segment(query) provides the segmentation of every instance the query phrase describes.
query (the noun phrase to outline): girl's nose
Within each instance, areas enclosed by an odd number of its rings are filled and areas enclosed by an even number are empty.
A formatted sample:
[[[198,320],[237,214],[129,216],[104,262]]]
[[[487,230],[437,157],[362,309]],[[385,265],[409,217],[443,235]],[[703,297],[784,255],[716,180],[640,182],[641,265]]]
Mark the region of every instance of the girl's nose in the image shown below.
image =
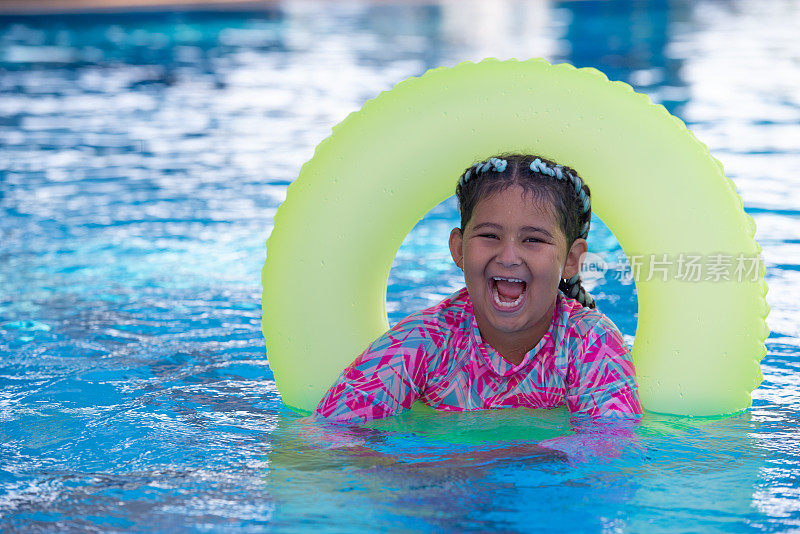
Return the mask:
[[[501,248],[496,259],[498,263],[506,267],[510,267],[522,264],[522,261],[519,252],[517,243],[513,240],[506,240],[501,243]]]

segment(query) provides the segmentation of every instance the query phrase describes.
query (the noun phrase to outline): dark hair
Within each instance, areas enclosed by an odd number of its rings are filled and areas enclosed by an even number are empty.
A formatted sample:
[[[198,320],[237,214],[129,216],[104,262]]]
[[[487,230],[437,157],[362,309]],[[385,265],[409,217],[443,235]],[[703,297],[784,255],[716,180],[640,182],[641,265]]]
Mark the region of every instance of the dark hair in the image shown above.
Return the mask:
[[[517,154],[503,154],[472,165],[461,175],[455,192],[458,199],[462,232],[470,220],[475,207],[481,199],[500,192],[514,185],[521,187],[526,193],[550,206],[565,236],[568,250],[577,238],[587,238],[591,216],[590,190],[575,170],[538,156]],[[567,280],[562,280],[559,287],[566,295],[577,300],[585,307],[595,308],[594,300],[581,285],[580,273]]]

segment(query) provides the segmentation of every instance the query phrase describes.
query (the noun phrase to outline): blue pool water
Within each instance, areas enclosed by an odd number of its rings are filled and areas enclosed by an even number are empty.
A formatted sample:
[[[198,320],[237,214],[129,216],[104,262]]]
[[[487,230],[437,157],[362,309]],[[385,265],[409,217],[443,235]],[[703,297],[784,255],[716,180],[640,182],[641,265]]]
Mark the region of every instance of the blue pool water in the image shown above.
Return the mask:
[[[279,2],[257,11],[158,13],[151,12],[0,17],[0,531],[353,531],[362,530],[646,532],[786,531],[800,528],[800,332],[796,299],[800,277],[800,3],[791,0],[686,2]],[[275,212],[290,183],[332,126],[379,92],[429,68],[488,57],[535,57],[599,68],[616,80],[627,81],[684,120],[725,166],[756,222],[767,268],[770,337],[752,410],[726,418],[697,420],[648,414],[632,438],[619,428],[578,427],[574,437],[562,412],[529,427],[530,415],[522,411],[444,416],[432,423],[402,418],[374,428],[341,430],[335,438],[363,444],[372,454],[332,452],[313,446],[333,431],[304,421],[281,405],[260,331],[260,271]],[[395,260],[386,297],[391,322],[442,298],[462,283],[444,244],[457,215],[450,200],[433,210],[408,237]],[[592,288],[600,306],[632,341],[636,325],[636,295],[612,270]],[[592,250],[612,259],[621,251],[613,236],[598,223],[589,238]],[[519,430],[519,441],[497,442],[497,428]],[[458,439],[444,439],[437,430],[458,428]]]

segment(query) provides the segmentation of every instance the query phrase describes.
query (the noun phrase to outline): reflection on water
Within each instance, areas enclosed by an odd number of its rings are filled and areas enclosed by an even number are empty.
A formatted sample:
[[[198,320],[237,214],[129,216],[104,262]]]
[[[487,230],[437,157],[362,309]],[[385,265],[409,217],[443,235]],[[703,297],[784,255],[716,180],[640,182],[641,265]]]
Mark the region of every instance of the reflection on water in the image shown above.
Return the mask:
[[[3,530],[256,530],[380,528],[529,531],[560,523],[575,531],[668,529],[701,531],[780,530],[800,527],[796,473],[799,468],[800,339],[793,296],[799,286],[800,73],[796,32],[800,14],[796,1],[557,2],[451,1],[403,3],[278,2],[253,11],[0,17],[0,486],[0,524]],[[533,414],[525,410],[471,414],[412,413],[363,428],[333,428],[289,414],[280,402],[260,334],[259,275],[274,214],[301,165],[334,124],[382,90],[425,69],[486,57],[535,57],[600,68],[612,79],[630,83],[683,119],[726,167],[756,223],[768,270],[771,335],[753,410],[729,418],[696,420],[647,414],[641,424],[613,429],[571,422],[565,413]],[[444,246],[457,213],[449,200],[433,210],[407,238],[392,268],[387,299],[391,322],[443,298],[463,283]],[[637,322],[634,288],[609,273],[592,288],[600,306],[631,340]],[[594,252],[614,259],[620,246],[598,220],[589,239]]]
[[[605,425],[572,421],[562,413],[537,413],[533,410],[511,410],[501,416],[507,424],[551,433],[559,425],[563,435],[541,441],[515,440],[515,432],[495,429],[494,440],[486,433],[475,439],[464,438],[472,428],[480,432],[486,424],[482,413],[443,414],[450,424],[449,430],[437,419],[422,413],[401,416],[402,424],[386,423],[380,431],[358,427],[339,427],[291,417],[280,419],[272,435],[266,479],[276,505],[274,518],[277,526],[288,526],[302,521],[320,525],[389,528],[399,519],[421,528],[533,531],[536,525],[572,524],[578,530],[597,530],[612,524],[617,528],[634,531],[646,528],[682,529],[686,524],[704,524],[726,530],[746,527],[752,518],[751,499],[767,457],[750,436],[757,426],[748,413],[728,418],[680,418],[647,414],[640,423],[626,422]]]

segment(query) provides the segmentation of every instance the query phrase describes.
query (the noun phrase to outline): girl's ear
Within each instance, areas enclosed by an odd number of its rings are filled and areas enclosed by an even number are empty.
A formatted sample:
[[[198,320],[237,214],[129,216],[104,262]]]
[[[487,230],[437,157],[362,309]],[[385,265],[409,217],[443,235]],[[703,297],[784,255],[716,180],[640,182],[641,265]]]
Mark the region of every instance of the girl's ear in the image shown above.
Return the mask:
[[[579,238],[574,241],[567,254],[562,275],[566,279],[570,278],[576,274],[579,273],[585,256],[588,251],[588,245],[586,239]]]
[[[450,233],[449,244],[452,258],[456,265],[463,270],[463,251],[462,247],[463,241],[463,236],[460,228],[453,228]]]

